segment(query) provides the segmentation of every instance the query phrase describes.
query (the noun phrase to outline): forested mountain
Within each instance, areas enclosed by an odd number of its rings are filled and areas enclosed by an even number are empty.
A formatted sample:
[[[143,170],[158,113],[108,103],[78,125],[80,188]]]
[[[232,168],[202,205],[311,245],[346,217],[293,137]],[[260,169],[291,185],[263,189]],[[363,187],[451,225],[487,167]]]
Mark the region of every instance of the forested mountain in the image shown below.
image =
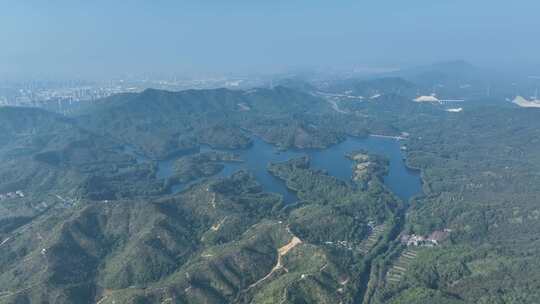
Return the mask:
[[[280,196],[263,192],[257,182],[247,172],[240,172],[228,178],[201,183],[175,196],[163,198],[157,193],[129,193],[129,185],[116,185],[125,195],[99,198],[86,187],[98,190],[109,189],[123,167],[131,168],[131,174],[140,170],[128,156],[116,151],[113,141],[81,129],[72,121],[38,110],[19,109],[17,119],[21,121],[34,117],[35,132],[30,134],[15,132],[10,141],[46,137],[53,138],[36,147],[23,159],[60,179],[50,182],[51,188],[35,188],[21,184],[25,197],[1,201],[4,208],[2,226],[1,282],[4,287],[0,300],[9,303],[27,302],[84,303],[141,302],[161,302],[169,298],[179,302],[202,302],[209,303],[278,301],[283,295],[283,288],[287,286],[289,296],[316,302],[349,301],[355,297],[358,278],[363,270],[363,259],[345,248],[327,245],[341,240],[351,246],[360,246],[369,233],[367,222],[368,218],[380,223],[391,221],[397,204],[389,193],[385,199],[379,195],[386,191],[378,185],[379,176],[373,174],[373,186],[363,190],[336,181],[327,185],[339,199],[329,196],[320,202],[308,196],[302,199],[304,208],[284,209]],[[305,163],[295,175],[325,184],[334,178],[312,170]],[[323,207],[336,210],[327,215],[327,227],[323,230],[315,221],[324,213]],[[71,192],[66,181],[86,191]],[[6,209],[18,212],[29,210],[26,216],[15,216]],[[26,167],[11,169],[26,174]],[[158,182],[149,174],[146,183]],[[142,177],[135,181],[149,188]],[[41,119],[51,128],[40,128]],[[3,182],[2,186],[9,190],[12,185]],[[339,294],[332,291],[337,288],[343,289]],[[300,192],[304,184],[295,185]],[[343,228],[343,220],[351,223]],[[346,230],[334,231],[338,226]],[[333,216],[340,211],[340,217]],[[285,179],[290,178],[279,173]]]
[[[92,104],[71,118],[37,109],[0,106],[0,303],[425,303],[534,303],[540,301],[537,267],[539,259],[539,217],[540,123],[539,110],[463,104],[461,112],[449,112],[446,104],[414,103],[406,93],[418,85],[396,77],[374,81],[354,82],[358,94],[381,93],[377,100],[335,99],[283,87],[237,91],[221,89],[174,92],[155,90],[112,96]],[[351,180],[342,180],[314,167],[308,156],[266,165],[269,172],[293,191],[299,200],[288,206],[280,195],[266,191],[258,179],[247,170],[223,177],[213,177],[224,161],[240,161],[233,151],[218,153],[199,151],[200,146],[245,150],[256,135],[282,149],[325,148],[352,135],[370,135],[398,136],[407,164],[421,171],[424,193],[407,202],[399,200],[384,184],[389,162],[380,156],[357,151],[343,156],[351,159]],[[171,178],[159,178],[160,161],[170,159],[175,171]],[[192,181],[180,192],[171,191],[173,181]]]
[[[210,90],[194,90],[178,92],[168,92],[149,89],[139,94],[128,94],[115,96],[101,101],[86,110],[79,119],[81,126],[100,134],[107,135],[138,146],[151,156],[161,158],[179,151],[192,149],[202,144],[223,148],[239,148],[248,146],[250,141],[243,129],[257,129],[261,120],[287,119],[289,121],[294,120],[289,114],[294,113],[303,114],[329,111],[327,103],[320,99],[302,92],[280,87],[273,89],[259,89],[248,91],[233,91],[224,89]]]

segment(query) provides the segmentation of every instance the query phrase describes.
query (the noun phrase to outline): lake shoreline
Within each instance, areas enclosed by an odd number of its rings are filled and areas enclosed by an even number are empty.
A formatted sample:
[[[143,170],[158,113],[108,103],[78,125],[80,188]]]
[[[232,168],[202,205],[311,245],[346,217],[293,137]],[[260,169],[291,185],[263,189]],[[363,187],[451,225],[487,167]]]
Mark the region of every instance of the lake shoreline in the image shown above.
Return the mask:
[[[140,154],[131,147],[125,146],[124,151],[136,158],[137,163],[146,162],[154,163],[157,169],[156,179],[167,180],[175,175],[174,164],[178,158],[204,152],[214,151],[219,152],[233,152],[237,154],[241,162],[218,162],[225,167],[218,173],[208,177],[202,177],[186,184],[177,183],[168,185],[170,194],[174,195],[183,191],[195,183],[211,178],[226,177],[239,170],[246,170],[254,175],[265,191],[281,194],[286,205],[296,202],[297,198],[294,189],[289,189],[284,182],[268,172],[267,167],[270,163],[281,162],[298,157],[307,156],[311,159],[311,168],[325,171],[330,175],[349,183],[352,178],[352,161],[346,157],[347,153],[360,149],[365,150],[369,153],[386,157],[389,161],[389,173],[383,177],[383,183],[391,192],[402,200],[408,202],[412,197],[424,194],[424,182],[421,170],[409,166],[399,143],[400,140],[393,137],[384,137],[371,135],[359,137],[348,135],[344,140],[325,148],[311,148],[301,149],[295,148],[283,150],[257,136],[252,137],[252,144],[244,149],[215,149],[206,145],[202,145],[187,152],[177,153],[172,157],[162,160],[155,160]]]

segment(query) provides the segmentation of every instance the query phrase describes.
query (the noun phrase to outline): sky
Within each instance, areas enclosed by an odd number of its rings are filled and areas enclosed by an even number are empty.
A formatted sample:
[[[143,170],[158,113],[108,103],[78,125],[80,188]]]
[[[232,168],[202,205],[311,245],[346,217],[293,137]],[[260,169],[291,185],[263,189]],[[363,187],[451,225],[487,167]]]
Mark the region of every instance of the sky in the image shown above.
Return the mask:
[[[540,40],[538,33],[540,26],[540,0],[370,0],[184,0],[123,0],[115,1],[93,0],[0,0],[0,79],[50,78],[55,79],[106,79],[128,74],[158,74],[184,76],[219,74],[269,73],[301,68],[346,69],[355,67],[369,69],[406,67],[450,60],[466,60],[481,66],[540,66]]]

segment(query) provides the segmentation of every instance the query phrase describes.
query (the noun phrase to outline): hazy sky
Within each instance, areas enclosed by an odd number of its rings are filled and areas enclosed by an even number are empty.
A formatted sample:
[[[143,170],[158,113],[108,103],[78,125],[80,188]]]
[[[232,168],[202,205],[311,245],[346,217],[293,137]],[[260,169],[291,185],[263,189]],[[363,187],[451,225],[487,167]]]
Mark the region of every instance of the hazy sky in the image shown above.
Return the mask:
[[[25,77],[74,78],[106,78],[129,73],[162,73],[182,75],[213,72],[220,73],[229,72],[236,73],[277,71],[292,67],[347,67],[351,66],[388,67],[422,64],[438,61],[464,59],[480,65],[538,65],[540,61],[540,0],[534,0],[335,0],[209,0],[177,1],[157,0],[140,1],[118,0],[98,1],[80,0],[0,0],[0,77],[4,79]]]

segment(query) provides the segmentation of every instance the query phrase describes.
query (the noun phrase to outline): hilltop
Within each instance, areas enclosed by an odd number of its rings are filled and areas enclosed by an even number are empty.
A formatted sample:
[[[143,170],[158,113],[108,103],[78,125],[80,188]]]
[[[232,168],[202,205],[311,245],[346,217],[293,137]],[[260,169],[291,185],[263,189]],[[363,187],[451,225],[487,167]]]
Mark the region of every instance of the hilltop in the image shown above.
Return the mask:
[[[418,103],[398,92],[410,86],[407,80],[391,78],[382,80],[354,82],[362,92],[389,90],[374,99],[339,101],[339,112],[326,97],[283,87],[237,91],[223,89],[173,92],[155,90],[112,96],[90,105],[76,116],[66,117],[36,108],[0,107],[0,287],[0,303],[372,303],[536,303],[540,298],[538,282],[539,212],[537,204],[540,138],[537,111],[488,103],[466,104],[463,111],[449,112],[442,104]],[[408,165],[421,171],[424,194],[401,203],[383,183],[389,164],[385,159],[359,151],[343,156],[351,158],[351,180],[342,180],[312,167],[310,158],[302,157],[267,165],[269,172],[297,194],[298,203],[287,206],[280,195],[266,192],[254,176],[245,170],[223,178],[214,177],[225,161],[241,161],[232,153],[197,153],[201,145],[241,149],[248,146],[255,135],[283,149],[327,147],[351,135],[364,136],[371,134],[400,137],[399,146]],[[178,194],[170,192],[171,180],[157,178],[159,167],[155,160],[166,158],[174,164],[172,180],[195,181]]]

